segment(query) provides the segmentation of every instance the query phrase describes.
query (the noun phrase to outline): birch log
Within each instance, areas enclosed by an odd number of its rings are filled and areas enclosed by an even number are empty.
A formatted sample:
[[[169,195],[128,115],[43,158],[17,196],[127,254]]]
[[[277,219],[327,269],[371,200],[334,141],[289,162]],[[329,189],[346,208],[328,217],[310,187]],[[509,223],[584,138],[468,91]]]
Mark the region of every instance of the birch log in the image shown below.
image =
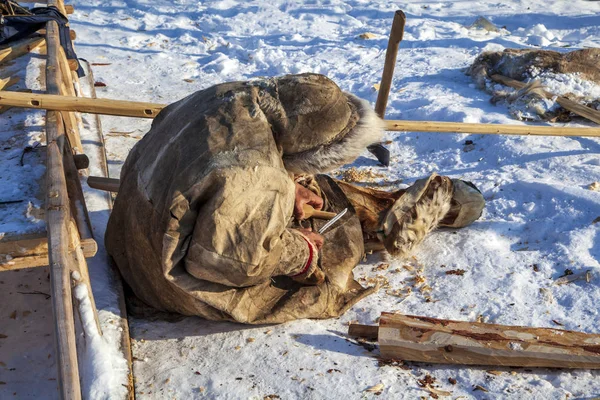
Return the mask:
[[[395,359],[433,363],[507,366],[570,368],[600,369],[600,335],[547,328],[538,328],[455,321],[389,313],[382,313],[379,324],[378,337],[382,358]]]

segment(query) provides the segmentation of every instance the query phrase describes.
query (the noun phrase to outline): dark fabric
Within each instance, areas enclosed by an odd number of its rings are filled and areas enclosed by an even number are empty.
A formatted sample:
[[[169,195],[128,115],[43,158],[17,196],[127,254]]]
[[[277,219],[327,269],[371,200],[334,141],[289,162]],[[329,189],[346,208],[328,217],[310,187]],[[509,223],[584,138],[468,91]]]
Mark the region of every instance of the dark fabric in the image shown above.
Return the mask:
[[[39,30],[44,28],[47,22],[53,20],[57,22],[59,29],[60,44],[64,49],[68,59],[73,59],[77,60],[77,56],[74,51],[70,37],[70,30],[67,25],[68,19],[60,13],[56,7],[41,7],[30,9],[31,15],[2,16],[0,24],[0,45],[4,45],[30,36]],[[77,72],[79,77],[86,75],[78,61],[78,67]]]

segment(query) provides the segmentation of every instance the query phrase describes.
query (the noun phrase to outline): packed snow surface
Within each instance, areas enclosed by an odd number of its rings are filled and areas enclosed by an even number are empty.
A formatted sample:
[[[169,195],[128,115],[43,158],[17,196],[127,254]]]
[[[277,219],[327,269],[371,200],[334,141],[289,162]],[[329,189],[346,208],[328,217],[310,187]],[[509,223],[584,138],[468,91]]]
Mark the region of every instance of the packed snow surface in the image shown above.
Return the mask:
[[[387,132],[393,162],[386,170],[366,151],[353,165],[360,171],[371,171],[374,183],[402,181],[401,187],[434,172],[472,181],[483,193],[488,203],[481,219],[463,230],[440,230],[430,235],[411,260],[385,260],[379,255],[370,256],[355,269],[355,277],[365,285],[381,281],[384,287],[339,318],[323,321],[304,320],[277,326],[254,327],[185,318],[175,323],[131,318],[137,399],[190,398],[290,398],[337,399],[370,398],[411,398],[430,395],[417,381],[428,374],[435,379],[434,386],[456,398],[566,399],[600,395],[600,380],[595,372],[580,370],[514,369],[499,367],[475,368],[407,362],[404,367],[378,365],[378,350],[361,346],[345,337],[349,320],[372,325],[383,310],[431,317],[598,332],[600,287],[600,223],[593,223],[600,215],[600,192],[588,189],[593,182],[600,181],[600,139],[580,137],[539,137],[396,132]],[[395,9],[403,9],[407,16],[406,32],[400,47],[386,118],[394,119],[518,124],[503,105],[491,106],[487,92],[479,91],[463,71],[481,51],[508,48],[542,48],[564,51],[600,45],[600,3],[591,1],[413,1],[335,0],[295,1],[78,0],[71,24],[77,32],[77,54],[95,64],[96,79],[107,85],[99,90],[98,97],[166,103],[173,102],[193,92],[221,82],[293,73],[314,72],[328,75],[344,89],[374,103],[382,71],[388,35]],[[116,178],[129,150],[149,129],[150,120],[103,117],[111,177]],[[591,271],[591,277],[558,286],[553,282],[569,270],[576,274]],[[494,31],[467,28],[481,15],[501,29]],[[587,89],[572,78],[561,81],[584,96]],[[570,126],[592,126],[582,121]],[[371,40],[358,37],[367,32]]]

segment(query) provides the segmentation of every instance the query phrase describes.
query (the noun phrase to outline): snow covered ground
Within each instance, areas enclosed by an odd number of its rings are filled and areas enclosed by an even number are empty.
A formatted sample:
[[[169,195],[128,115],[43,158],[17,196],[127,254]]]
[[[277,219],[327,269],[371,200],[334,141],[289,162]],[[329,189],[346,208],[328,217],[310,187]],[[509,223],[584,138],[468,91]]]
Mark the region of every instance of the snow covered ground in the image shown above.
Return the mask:
[[[389,132],[394,162],[385,170],[366,152],[353,166],[408,184],[434,171],[476,183],[488,201],[482,220],[461,231],[442,230],[430,235],[412,260],[389,260],[387,270],[380,256],[373,256],[354,270],[364,284],[375,279],[387,279],[391,285],[361,302],[341,318],[324,321],[299,321],[278,326],[252,327],[187,318],[177,322],[131,319],[137,397],[141,399],[186,398],[324,398],[339,399],[375,397],[365,389],[383,383],[381,398],[413,398],[430,395],[416,382],[429,373],[439,389],[451,392],[453,398],[529,398],[544,399],[589,398],[600,394],[599,374],[587,371],[492,368],[470,368],[410,363],[405,367],[378,365],[377,349],[370,351],[346,339],[347,322],[374,323],[381,310],[443,318],[535,326],[559,327],[597,333],[600,319],[596,299],[600,298],[600,223],[592,223],[600,214],[600,193],[587,187],[600,179],[600,140],[591,138],[525,137]],[[592,1],[409,1],[339,0],[288,1],[80,0],[70,21],[77,32],[77,54],[95,64],[96,79],[108,85],[98,90],[99,97],[169,103],[212,84],[255,77],[305,72],[324,73],[345,89],[374,103],[393,12],[400,8],[407,13],[406,32],[400,50],[386,117],[393,119],[513,123],[504,104],[490,105],[488,94],[478,90],[463,71],[481,51],[536,46],[562,51],[600,46],[600,3]],[[103,116],[111,177],[116,177],[129,150],[147,130],[151,121]],[[576,273],[592,270],[592,279],[559,286],[552,283],[568,269]],[[466,29],[481,15],[504,29],[498,32]],[[373,39],[359,39],[360,33],[374,33]],[[465,270],[463,275],[447,274],[451,270]]]

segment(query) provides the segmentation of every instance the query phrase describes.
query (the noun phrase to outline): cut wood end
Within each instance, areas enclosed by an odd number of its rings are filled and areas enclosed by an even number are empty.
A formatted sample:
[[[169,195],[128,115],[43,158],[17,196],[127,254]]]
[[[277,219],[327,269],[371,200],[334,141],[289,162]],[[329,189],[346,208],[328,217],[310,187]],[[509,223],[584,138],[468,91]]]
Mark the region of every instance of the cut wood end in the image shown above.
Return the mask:
[[[379,327],[376,325],[366,325],[350,323],[348,333],[349,337],[364,338],[362,339],[377,340],[378,336]]]

